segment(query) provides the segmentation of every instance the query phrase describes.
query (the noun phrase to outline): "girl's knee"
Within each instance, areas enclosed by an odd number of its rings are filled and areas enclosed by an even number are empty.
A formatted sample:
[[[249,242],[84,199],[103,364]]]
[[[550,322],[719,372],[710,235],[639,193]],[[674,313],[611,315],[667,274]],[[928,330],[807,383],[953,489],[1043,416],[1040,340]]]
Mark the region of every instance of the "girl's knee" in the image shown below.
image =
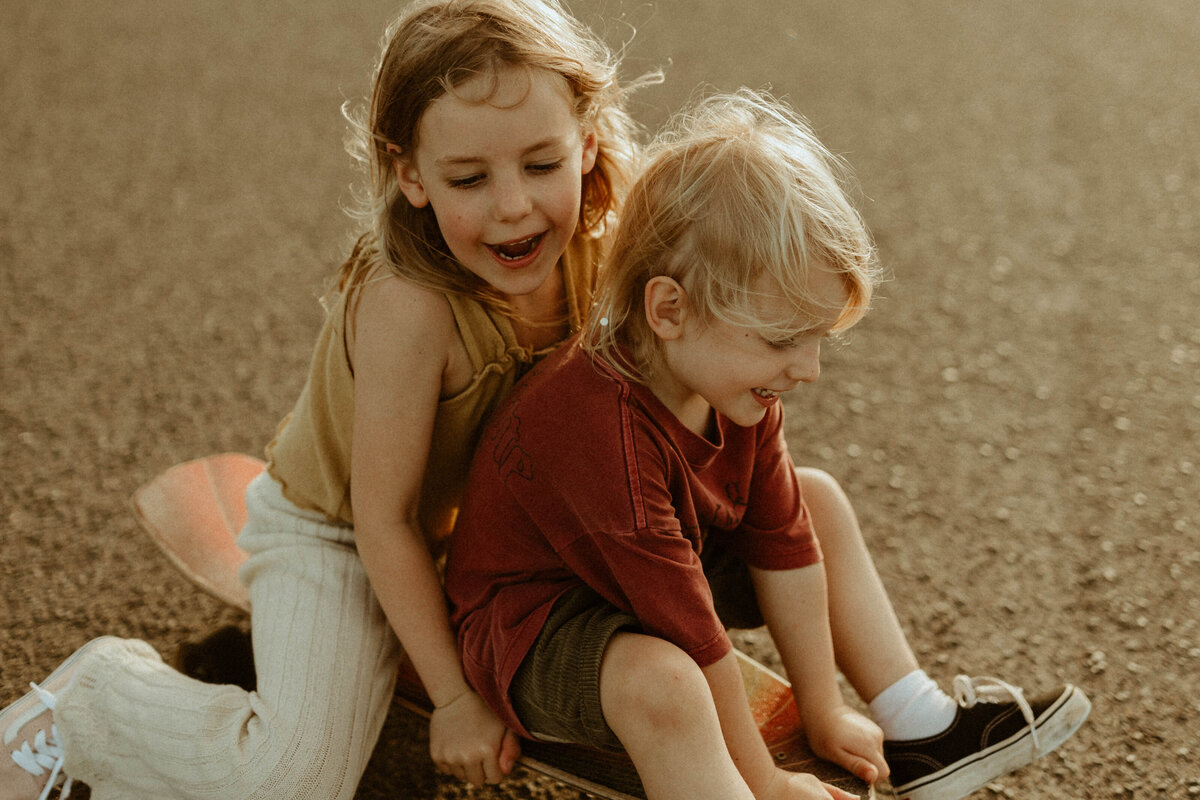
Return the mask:
[[[619,634],[610,644],[601,667],[600,682],[602,708],[610,726],[620,736],[622,727],[632,724],[644,730],[672,730],[688,724],[691,717],[706,698],[711,702],[707,681],[697,664],[678,647],[660,638],[638,634]]]
[[[257,741],[258,746],[244,754],[253,767],[247,771],[244,782],[238,784],[243,796],[273,796],[312,800],[353,800],[370,753],[355,743],[362,737],[351,730],[302,719],[298,725],[284,726],[261,720],[262,724]]]

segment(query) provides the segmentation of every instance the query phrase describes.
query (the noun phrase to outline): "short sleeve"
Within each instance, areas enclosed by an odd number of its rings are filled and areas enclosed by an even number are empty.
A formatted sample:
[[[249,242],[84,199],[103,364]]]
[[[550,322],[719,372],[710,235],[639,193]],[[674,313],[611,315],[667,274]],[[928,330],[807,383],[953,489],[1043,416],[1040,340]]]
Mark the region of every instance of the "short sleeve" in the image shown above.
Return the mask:
[[[741,525],[724,542],[733,552],[753,567],[766,570],[790,569],[808,566],[821,560],[821,551],[783,433],[783,411],[777,404],[760,424],[757,449],[746,508]]]

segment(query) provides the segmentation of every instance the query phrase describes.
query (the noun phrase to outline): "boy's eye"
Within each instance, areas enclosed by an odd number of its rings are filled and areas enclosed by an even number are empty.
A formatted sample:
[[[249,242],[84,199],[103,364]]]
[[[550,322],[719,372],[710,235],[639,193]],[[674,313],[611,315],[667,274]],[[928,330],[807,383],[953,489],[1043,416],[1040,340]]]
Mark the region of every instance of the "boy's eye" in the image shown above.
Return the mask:
[[[774,350],[783,351],[796,348],[811,340],[816,339],[822,341],[827,341],[837,337],[834,333],[817,329],[813,330],[800,331],[786,337],[770,339],[764,338],[765,343]]]

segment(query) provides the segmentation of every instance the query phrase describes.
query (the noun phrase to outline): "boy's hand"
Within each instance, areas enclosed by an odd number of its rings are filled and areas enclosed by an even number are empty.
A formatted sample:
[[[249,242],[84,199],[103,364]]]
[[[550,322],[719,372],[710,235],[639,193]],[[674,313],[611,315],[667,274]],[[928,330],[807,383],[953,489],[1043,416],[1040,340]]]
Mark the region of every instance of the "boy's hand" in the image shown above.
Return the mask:
[[[822,782],[812,774],[791,772],[775,767],[775,773],[770,782],[761,793],[756,794],[756,800],[860,800],[859,796]]]
[[[477,786],[498,783],[511,772],[520,754],[520,746],[517,738],[495,715],[475,691],[466,691],[453,701],[433,711],[430,722],[430,751],[435,766],[441,771]]]
[[[879,779],[888,776],[890,772],[883,755],[883,732],[875,723],[843,704],[815,720],[804,720],[810,746],[818,756],[841,766],[868,783],[873,784]]]

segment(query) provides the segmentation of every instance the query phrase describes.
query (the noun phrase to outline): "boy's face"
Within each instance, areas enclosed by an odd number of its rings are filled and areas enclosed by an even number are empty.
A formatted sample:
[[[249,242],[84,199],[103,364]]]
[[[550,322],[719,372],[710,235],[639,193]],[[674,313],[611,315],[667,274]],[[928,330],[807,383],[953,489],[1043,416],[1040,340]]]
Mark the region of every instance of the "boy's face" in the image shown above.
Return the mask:
[[[761,277],[755,288],[762,296],[761,319],[798,319],[797,333],[783,341],[771,341],[759,330],[716,320],[706,323],[687,307],[686,296],[677,318],[658,329],[661,357],[649,383],[652,390],[690,429],[704,436],[713,408],[740,426],[753,426],[762,420],[769,408],[780,401],[780,396],[802,383],[810,383],[818,379],[821,342],[826,339],[849,299],[843,279],[826,268],[813,265],[809,289],[817,300],[812,309],[796,309],[783,298],[773,280]]]
[[[433,102],[420,118],[415,155],[397,162],[398,183],[412,206],[431,206],[447,246],[460,264],[510,299],[530,295],[545,284],[575,231],[581,202],[582,176],[592,169],[596,156],[596,138],[583,132],[573,112],[569,88],[562,77],[548,70],[505,68],[495,75],[475,76]]]

